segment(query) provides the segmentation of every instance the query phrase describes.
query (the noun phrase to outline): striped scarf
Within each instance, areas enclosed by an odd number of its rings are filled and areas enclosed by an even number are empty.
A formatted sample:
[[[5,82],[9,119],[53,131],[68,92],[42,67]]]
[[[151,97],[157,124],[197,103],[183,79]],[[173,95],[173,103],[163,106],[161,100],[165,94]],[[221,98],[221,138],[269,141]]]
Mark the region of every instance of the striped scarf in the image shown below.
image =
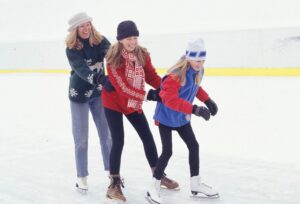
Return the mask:
[[[125,49],[122,49],[121,54],[122,56],[125,60],[125,75],[127,79],[127,82],[133,87],[140,90],[144,90],[145,86],[145,75],[143,67],[142,67],[138,61],[136,56],[132,53],[127,52]],[[133,100],[135,99],[129,99],[128,102],[127,107],[134,108],[132,109],[138,110],[142,108],[142,105],[143,101]]]

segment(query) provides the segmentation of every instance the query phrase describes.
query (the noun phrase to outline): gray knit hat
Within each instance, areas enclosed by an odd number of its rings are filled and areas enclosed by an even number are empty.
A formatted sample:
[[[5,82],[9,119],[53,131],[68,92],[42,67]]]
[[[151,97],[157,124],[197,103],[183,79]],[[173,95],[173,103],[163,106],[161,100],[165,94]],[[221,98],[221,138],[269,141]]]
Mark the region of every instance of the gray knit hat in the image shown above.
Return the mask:
[[[92,18],[88,16],[85,12],[81,12],[76,14],[72,17],[71,18],[68,23],[69,25],[68,31],[70,32],[82,24],[86,23],[87,22],[91,22],[92,20]]]

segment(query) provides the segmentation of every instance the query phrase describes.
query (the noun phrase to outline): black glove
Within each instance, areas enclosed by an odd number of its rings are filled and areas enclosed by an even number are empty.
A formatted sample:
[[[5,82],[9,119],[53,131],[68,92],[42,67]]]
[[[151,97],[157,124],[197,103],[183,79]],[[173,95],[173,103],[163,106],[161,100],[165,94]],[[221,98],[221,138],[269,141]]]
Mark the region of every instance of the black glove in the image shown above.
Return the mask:
[[[106,79],[104,84],[103,85],[104,89],[105,89],[109,92],[115,91],[115,89],[111,83],[108,77],[106,75],[105,77]]]
[[[210,111],[205,107],[201,106],[193,105],[192,113],[196,115],[196,116],[200,116],[204,118],[205,120],[209,120],[210,118]]]
[[[97,85],[101,84],[102,86],[104,84],[106,79],[102,72],[97,72],[99,73],[95,73],[93,79],[93,83]]]
[[[113,91],[115,90],[111,83],[110,82],[110,81],[107,75],[103,75],[102,73],[97,73],[96,75],[95,73],[93,80],[95,84],[100,85],[109,92]]]
[[[156,101],[161,102],[161,97],[159,96],[160,88],[155,90],[154,89],[150,89],[148,92],[147,96],[147,100],[152,101]]]
[[[205,104],[208,108],[212,116],[215,116],[217,114],[218,110],[218,108],[216,104],[213,100],[209,98],[209,99],[204,102]]]

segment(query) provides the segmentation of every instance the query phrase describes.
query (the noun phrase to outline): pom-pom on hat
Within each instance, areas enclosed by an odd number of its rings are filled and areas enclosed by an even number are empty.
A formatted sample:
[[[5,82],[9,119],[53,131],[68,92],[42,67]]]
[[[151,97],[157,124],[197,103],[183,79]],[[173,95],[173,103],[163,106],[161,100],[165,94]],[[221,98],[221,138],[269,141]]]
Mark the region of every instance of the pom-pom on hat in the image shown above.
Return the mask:
[[[69,23],[69,26],[68,31],[70,32],[75,29],[82,24],[87,22],[91,22],[92,20],[92,18],[88,16],[85,12],[81,12],[79,13],[78,13],[71,17],[71,18],[68,23]]]
[[[188,44],[186,50],[185,58],[188,60],[192,60],[196,61],[205,60],[206,56],[206,50],[205,48],[203,39],[199,38],[198,39],[191,41]]]
[[[117,30],[117,37],[116,37],[119,41],[125,38],[135,36],[139,36],[139,32],[136,25],[133,21],[129,20],[125,21],[123,21],[118,25]]]

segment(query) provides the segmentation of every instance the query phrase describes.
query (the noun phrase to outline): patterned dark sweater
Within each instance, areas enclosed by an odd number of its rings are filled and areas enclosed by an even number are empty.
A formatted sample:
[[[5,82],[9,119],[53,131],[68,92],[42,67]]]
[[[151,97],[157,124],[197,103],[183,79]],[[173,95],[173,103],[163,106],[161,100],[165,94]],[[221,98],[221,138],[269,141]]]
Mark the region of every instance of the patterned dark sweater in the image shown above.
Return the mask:
[[[74,102],[83,103],[87,102],[91,98],[95,97],[99,97],[101,93],[99,86],[95,81],[95,77],[99,77],[99,74],[104,74],[104,68],[103,61],[106,53],[111,43],[104,37],[99,45],[90,46],[88,39],[86,40],[81,40],[83,44],[83,48],[80,50],[66,48],[66,54],[70,65],[72,69],[71,72],[69,86],[69,99]]]

